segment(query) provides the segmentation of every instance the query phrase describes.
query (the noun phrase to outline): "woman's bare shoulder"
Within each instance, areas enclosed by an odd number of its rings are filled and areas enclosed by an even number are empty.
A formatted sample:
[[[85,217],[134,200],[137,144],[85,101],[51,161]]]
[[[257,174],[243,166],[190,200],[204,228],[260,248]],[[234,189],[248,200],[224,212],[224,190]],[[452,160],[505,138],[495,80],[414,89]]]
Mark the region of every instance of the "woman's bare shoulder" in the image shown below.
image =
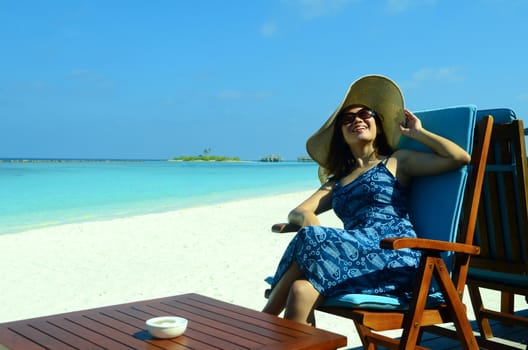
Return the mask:
[[[398,180],[402,185],[407,186],[410,182],[411,175],[410,177],[409,167],[412,159],[418,156],[421,152],[416,151],[408,149],[397,149],[394,153],[390,155],[386,163],[387,168]]]

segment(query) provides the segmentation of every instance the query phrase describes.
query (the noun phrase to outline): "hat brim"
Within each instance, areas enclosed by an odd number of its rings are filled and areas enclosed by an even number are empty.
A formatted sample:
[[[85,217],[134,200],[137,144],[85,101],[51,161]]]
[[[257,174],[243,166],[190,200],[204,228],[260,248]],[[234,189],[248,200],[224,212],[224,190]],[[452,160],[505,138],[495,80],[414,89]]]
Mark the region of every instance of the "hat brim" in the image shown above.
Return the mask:
[[[369,75],[360,78],[351,84],[346,94],[336,110],[328,119],[318,131],[309,138],[306,145],[307,151],[311,158],[324,168],[327,167],[329,150],[335,122],[338,115],[345,107],[353,105],[360,105],[368,108],[376,112],[380,117],[384,133],[388,143],[395,150],[401,137],[400,126],[405,121],[404,106],[404,100],[400,89],[392,80],[384,76],[378,75]]]

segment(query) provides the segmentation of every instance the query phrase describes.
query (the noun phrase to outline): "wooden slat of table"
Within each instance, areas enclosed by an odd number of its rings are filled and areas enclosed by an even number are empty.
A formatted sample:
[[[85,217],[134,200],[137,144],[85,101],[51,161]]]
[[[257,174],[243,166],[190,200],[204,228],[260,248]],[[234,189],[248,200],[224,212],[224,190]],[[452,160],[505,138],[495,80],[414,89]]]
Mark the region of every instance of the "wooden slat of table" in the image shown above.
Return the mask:
[[[42,332],[31,324],[17,324],[10,327],[11,330],[21,336],[31,340],[42,347],[41,348],[59,350],[71,350],[75,348],[56,339],[43,332]],[[0,344],[6,343],[3,339]]]
[[[293,329],[289,335],[287,329],[283,330],[276,327],[274,330],[270,329],[270,322],[266,322],[253,317],[249,317],[243,314],[232,313],[228,310],[210,310],[204,309],[204,304],[191,300],[186,300],[184,304],[180,304],[179,308],[189,311],[203,319],[205,323],[217,328],[247,337],[261,343],[267,343],[272,339],[276,341],[287,341],[296,337],[303,336],[308,333],[298,332]],[[171,305],[171,302],[166,303]]]
[[[201,330],[194,314],[190,313],[185,314],[180,312],[174,312],[174,310],[166,310],[147,305],[140,305],[128,308],[123,308],[119,310],[120,315],[113,315],[117,318],[128,318],[137,320],[133,324],[139,323],[139,327],[144,326],[145,321],[150,318],[162,315],[176,315],[188,319],[189,323],[193,323],[193,327],[188,327],[185,333],[185,337],[180,337],[171,340],[174,342],[180,343],[183,345],[188,345],[191,338],[193,346],[202,349],[218,349],[219,347],[232,348],[233,350],[242,349],[247,349],[253,347],[258,343],[253,342],[240,346],[223,340],[227,334],[215,334],[210,325],[205,327]],[[206,322],[213,323],[215,321],[207,320]],[[216,344],[212,348],[209,344]]]
[[[53,349],[173,349],[257,349],[261,350],[282,349],[334,349],[346,345],[346,338],[335,334],[282,319],[277,317],[195,294],[170,297],[112,306],[46,317],[0,324],[0,344],[14,350]],[[145,321],[150,318],[165,315],[175,315],[187,318],[190,322],[184,336],[166,340],[152,338],[145,329]]]
[[[145,320],[149,318],[158,316],[160,315],[152,315],[143,319],[139,319],[129,315],[124,312],[125,308],[119,308],[119,310],[107,309],[100,312],[96,315],[89,316],[94,320],[95,320],[108,327],[119,329],[130,335],[131,333],[136,338],[148,343],[164,348],[171,346],[176,349],[179,348],[188,348],[184,346],[187,341],[183,337],[167,340],[153,339],[145,328]],[[207,345],[205,343],[202,348],[207,349]]]
[[[42,320],[31,323],[30,327],[34,328],[43,333],[47,335],[52,335],[52,337],[64,344],[60,348],[70,349],[70,346],[66,346],[66,344],[76,344],[76,346],[84,348],[92,348],[95,350],[100,349],[104,349],[103,347],[95,345],[94,343],[80,337],[74,333],[71,332],[66,328],[61,327],[49,322],[50,321]],[[114,348],[117,350],[123,349],[117,346]]]
[[[296,323],[286,322],[278,323],[275,317],[270,323],[270,315],[266,314],[254,314],[248,315],[247,309],[230,304],[220,303],[214,299],[206,300],[195,300],[191,297],[186,300],[186,304],[197,310],[199,309],[204,313],[213,317],[222,319],[225,322],[236,327],[241,327],[250,331],[264,334],[267,337],[271,337],[276,338],[279,342],[294,337],[299,337],[304,335],[311,334],[311,327],[307,331],[305,327],[296,327],[301,325]],[[271,322],[273,324],[275,331],[270,333],[268,329]],[[278,334],[274,333],[280,330],[283,330]]]
[[[79,339],[70,341],[73,344],[82,344],[80,339],[90,339],[93,348],[96,349],[100,348],[105,349],[122,349],[123,345],[117,342],[113,339],[100,334],[93,330],[85,327],[71,319],[65,318],[56,318],[47,322],[61,328],[75,335]]]
[[[288,329],[276,329],[275,332],[264,327],[270,327],[269,322],[265,323],[252,317],[247,316],[243,313],[230,311],[232,305],[220,302],[220,305],[229,305],[229,309],[218,308],[213,305],[205,304],[202,296],[195,300],[191,297],[184,300],[168,300],[161,303],[154,303],[140,306],[125,310],[126,313],[142,319],[147,319],[161,313],[177,315],[186,318],[204,334],[216,337],[215,341],[218,342],[222,339],[231,339],[232,342],[226,348],[238,349],[239,348],[243,349],[259,347],[270,343],[270,340],[274,342],[289,341],[296,338],[293,336],[305,336],[309,333]],[[247,314],[247,309],[243,309]],[[144,316],[145,312],[149,316]],[[258,321],[256,326],[254,321]],[[292,335],[287,335],[288,331]]]
[[[43,348],[34,342],[19,335],[11,330],[7,328],[0,328],[0,345],[8,346],[12,349],[36,350],[42,350]]]
[[[229,310],[216,308],[202,302],[202,298],[197,301],[189,297],[185,301],[175,300],[169,300],[162,303],[154,303],[131,309],[127,309],[125,312],[141,319],[147,319],[162,312],[166,314],[174,315],[178,315],[186,318],[201,330],[205,334],[214,335],[220,339],[237,337],[237,342],[230,345],[234,350],[240,346],[242,349],[252,348],[256,346],[270,343],[270,338],[276,342],[292,340],[296,336],[305,336],[309,333],[288,329],[273,331],[263,327],[270,327],[269,322],[262,322],[253,317],[249,317],[239,312],[235,313]],[[246,313],[248,309],[243,309]],[[147,312],[148,316],[143,315]],[[286,334],[290,331],[290,335]]]
[[[291,350],[296,349],[335,349],[346,345],[346,338],[332,333],[279,318],[268,314],[257,312],[235,305],[226,303],[213,299],[194,294],[190,294],[186,296],[185,300],[171,301],[165,300],[161,303],[171,305],[176,303],[180,306],[184,304],[190,305],[196,310],[202,310],[218,315],[214,317],[222,317],[223,322],[251,332],[253,337],[256,335],[263,335],[273,340],[258,349],[287,349]],[[275,343],[277,341],[282,343]]]
[[[223,340],[226,337],[225,334],[214,334],[211,330],[206,328],[205,331],[201,331],[199,326],[193,313],[184,314],[182,313],[168,312],[164,310],[159,310],[148,305],[141,305],[133,308],[125,309],[127,310],[120,310],[125,314],[131,317],[137,317],[142,320],[162,315],[177,315],[186,318],[190,324],[185,332],[185,337],[174,338],[173,341],[186,345],[192,344],[194,347],[199,348],[207,349],[211,348],[218,349],[216,345],[212,347],[208,344],[213,344],[218,343],[220,346],[231,347],[235,350],[240,349],[247,349],[251,346],[241,347]],[[148,314],[145,310],[152,310],[152,312]]]
[[[194,299],[192,296],[184,301],[186,304],[197,310],[199,309],[210,317],[219,317],[226,323],[235,327],[240,327],[254,334],[259,334],[267,338],[271,338],[280,341],[285,341],[294,338],[305,336],[318,331],[317,329],[282,319],[278,319],[274,316],[263,313],[248,313],[246,309],[236,305],[223,303],[213,299]]]
[[[86,313],[86,315],[82,315],[70,317],[68,319],[80,326],[90,330],[100,335],[105,339],[110,339],[121,345],[113,345],[116,347],[109,347],[113,350],[114,348],[117,350],[121,349],[128,350],[131,348],[143,349],[146,345],[145,341],[132,336],[136,333],[127,333],[120,329],[116,329],[108,327],[102,327],[102,324],[91,319],[94,313]],[[141,331],[139,328],[138,332]]]
[[[167,314],[176,314],[187,319],[193,323],[193,329],[188,329],[185,334],[186,336],[207,342],[212,343],[218,342],[218,345],[224,348],[241,349],[255,348],[269,339],[261,339],[253,334],[248,333],[236,328],[218,322],[209,318],[205,318],[195,314],[179,309],[167,309],[163,308],[163,312],[167,312]],[[232,342],[227,342],[220,340],[231,337],[236,334],[238,337],[236,344]],[[160,310],[150,306],[146,306],[141,308],[147,310],[157,310],[159,314]]]
[[[175,349],[187,349],[184,344],[180,344],[181,340],[185,343],[185,338],[180,338],[180,342],[176,339],[170,340],[162,340],[156,339],[155,341],[145,329],[145,321],[130,317],[120,311],[112,310],[107,310],[89,316],[90,319],[103,325],[109,328],[113,328],[122,332],[126,335],[132,334],[136,339],[141,340],[134,345],[138,346],[143,341],[157,346],[152,349],[158,349],[158,347],[166,348],[170,346]],[[127,346],[131,345],[128,341]],[[204,346],[204,350],[208,348]]]

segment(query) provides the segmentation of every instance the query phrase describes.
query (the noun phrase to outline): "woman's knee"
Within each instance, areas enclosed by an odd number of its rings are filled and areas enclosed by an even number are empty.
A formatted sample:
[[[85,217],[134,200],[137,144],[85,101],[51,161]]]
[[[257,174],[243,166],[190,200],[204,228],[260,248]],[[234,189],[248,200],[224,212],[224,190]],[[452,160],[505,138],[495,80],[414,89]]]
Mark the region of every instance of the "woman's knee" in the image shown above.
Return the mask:
[[[315,325],[314,309],[318,306],[322,299],[323,298],[310,282],[304,279],[300,279],[295,281],[291,286],[284,316],[286,319],[290,319],[298,322]]]
[[[298,280],[294,281],[290,289],[290,293],[293,298],[298,301],[303,301],[314,300],[318,298],[320,294],[311,283],[307,280],[303,279]]]

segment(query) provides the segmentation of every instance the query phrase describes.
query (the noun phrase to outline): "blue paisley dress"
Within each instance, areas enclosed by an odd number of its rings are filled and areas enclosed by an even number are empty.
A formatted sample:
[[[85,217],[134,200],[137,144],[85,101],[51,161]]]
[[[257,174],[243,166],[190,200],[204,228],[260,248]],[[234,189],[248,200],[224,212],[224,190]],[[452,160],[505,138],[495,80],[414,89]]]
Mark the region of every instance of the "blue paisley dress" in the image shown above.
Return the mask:
[[[342,185],[337,180],[334,186],[332,202],[334,211],[344,224],[344,229],[315,226],[303,227],[294,237],[288,246],[280,262],[272,282],[272,289],[294,260],[296,261],[306,277],[323,296],[330,297],[351,293],[386,295],[408,298],[412,290],[416,269],[419,263],[420,253],[407,249],[394,251],[381,249],[379,245],[381,240],[388,237],[416,237],[406,207],[406,191],[386,167],[383,161],[381,162],[347,185]]]

